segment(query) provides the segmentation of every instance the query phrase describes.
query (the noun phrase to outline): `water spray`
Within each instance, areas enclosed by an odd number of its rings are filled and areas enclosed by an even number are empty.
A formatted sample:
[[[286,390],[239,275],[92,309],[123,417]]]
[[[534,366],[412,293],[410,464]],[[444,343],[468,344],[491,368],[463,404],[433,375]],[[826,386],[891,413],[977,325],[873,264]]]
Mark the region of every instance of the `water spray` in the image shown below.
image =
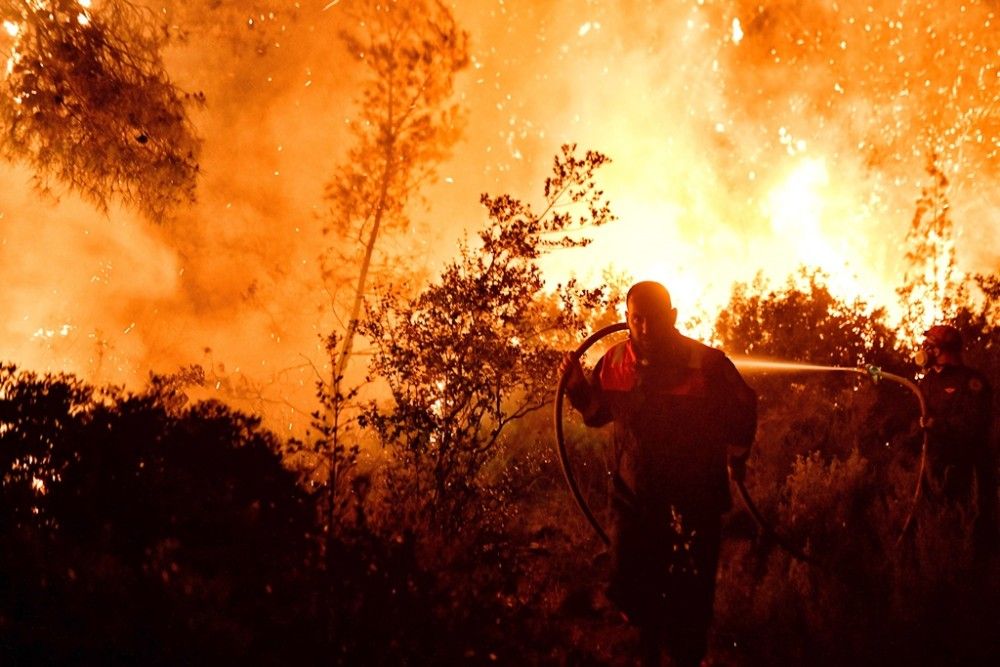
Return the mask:
[[[744,372],[838,372],[858,374],[867,377],[875,384],[887,380],[904,386],[916,396],[920,410],[920,423],[922,427],[927,423],[927,409],[924,397],[918,386],[910,379],[884,371],[879,366],[869,365],[857,367],[820,365],[785,361],[765,360],[746,357],[735,357],[732,362]],[[604,544],[609,545],[610,539],[585,500],[573,475],[565,442],[563,423],[563,406],[568,374],[563,372],[558,381],[554,404],[554,423],[555,437],[560,461],[565,480],[578,507]],[[741,480],[733,481],[746,508],[766,536],[798,559],[808,562],[813,561],[808,556],[782,538],[766,521],[755,505]],[[922,491],[926,465],[928,442],[928,432],[924,427],[918,475],[910,510],[896,542],[897,547],[910,528]],[[621,322],[604,327],[593,333],[571,354],[577,362],[592,346],[605,337],[628,329],[627,323]]]
[[[928,417],[926,401],[918,385],[908,378],[892,373],[887,372],[874,365],[867,365],[859,367],[833,366],[816,365],[782,361],[760,360],[748,357],[737,357],[733,359],[735,365],[742,370],[748,371],[805,372],[842,372],[858,374],[869,377],[875,385],[884,380],[897,383],[905,387],[913,393],[917,399],[920,411],[920,424],[922,432],[922,440],[917,479],[910,508],[896,542],[897,547],[910,529],[923,489],[926,465],[929,434],[927,429]]]

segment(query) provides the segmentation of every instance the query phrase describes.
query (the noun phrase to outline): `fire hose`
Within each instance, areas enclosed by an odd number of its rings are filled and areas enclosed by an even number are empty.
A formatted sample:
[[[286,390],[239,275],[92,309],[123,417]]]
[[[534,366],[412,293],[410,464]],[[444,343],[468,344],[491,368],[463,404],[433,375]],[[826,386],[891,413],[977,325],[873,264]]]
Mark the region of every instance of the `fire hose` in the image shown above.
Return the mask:
[[[586,501],[573,474],[565,441],[563,422],[563,406],[569,372],[564,372],[559,379],[556,391],[553,416],[556,445],[564,478],[579,509],[605,545],[610,545],[610,539]],[[896,543],[897,547],[910,529],[922,492],[926,464],[928,441],[926,402],[920,389],[913,381],[898,375],[886,372],[875,366],[870,366],[860,368],[846,367],[839,370],[868,376],[876,384],[884,379],[903,385],[917,396],[921,414],[920,423],[923,435],[917,481],[910,508]],[[767,521],[757,507],[742,480],[731,477],[745,508],[757,524],[762,534],[794,557],[805,562],[814,561],[809,556],[782,537]],[[576,350],[571,353],[573,359],[577,361],[596,343],[607,336],[627,329],[627,323],[621,322],[599,329],[582,342]]]
[[[590,509],[577,484],[570,464],[565,442],[563,427],[563,401],[569,374],[565,372],[560,376],[557,386],[554,404],[554,420],[555,438],[564,477],[578,507],[605,545],[610,545],[610,539],[598,520]],[[627,330],[628,326],[624,321],[601,328],[589,336],[572,354],[574,360],[578,361],[589,348],[602,339],[616,332]]]
[[[926,469],[929,438],[929,421],[925,397],[916,383],[904,377],[884,371],[873,365],[862,368],[850,369],[855,372],[864,375],[868,375],[876,384],[883,379],[898,383],[911,391],[917,398],[920,411],[920,426],[922,437],[917,479],[909,511],[896,541],[896,547],[902,542],[911,527],[923,490]]]

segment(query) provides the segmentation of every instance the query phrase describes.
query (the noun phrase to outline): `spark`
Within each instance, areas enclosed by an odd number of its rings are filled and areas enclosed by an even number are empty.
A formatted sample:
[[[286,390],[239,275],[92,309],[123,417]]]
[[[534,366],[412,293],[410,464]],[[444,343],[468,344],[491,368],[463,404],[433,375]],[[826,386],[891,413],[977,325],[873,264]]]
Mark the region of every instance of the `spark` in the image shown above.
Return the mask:
[[[39,328],[32,334],[31,338],[36,339],[52,339],[58,336],[63,337],[67,337],[74,327],[69,324],[63,324],[57,329],[47,329],[43,327]]]
[[[732,22],[732,40],[734,44],[738,44],[744,39],[744,34],[739,18],[734,18]]]
[[[20,32],[20,27],[17,23],[7,20],[3,21],[3,25],[7,33],[12,37],[17,37]]]
[[[13,73],[15,65],[20,61],[21,57],[16,49],[12,49],[10,57],[7,59],[6,70],[7,76]],[[15,103],[20,104],[21,100],[19,96],[15,96]]]
[[[340,0],[331,0],[331,2],[329,2],[323,7],[322,11],[325,11],[339,4]]]

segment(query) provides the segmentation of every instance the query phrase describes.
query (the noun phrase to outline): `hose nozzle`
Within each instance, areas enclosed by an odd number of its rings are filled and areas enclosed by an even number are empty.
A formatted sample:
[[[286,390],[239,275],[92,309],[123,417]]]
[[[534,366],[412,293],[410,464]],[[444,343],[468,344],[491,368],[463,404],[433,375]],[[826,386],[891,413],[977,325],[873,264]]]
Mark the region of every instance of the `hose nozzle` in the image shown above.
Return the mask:
[[[877,384],[883,379],[883,373],[881,368],[872,364],[868,364],[863,369],[871,378],[874,383]]]

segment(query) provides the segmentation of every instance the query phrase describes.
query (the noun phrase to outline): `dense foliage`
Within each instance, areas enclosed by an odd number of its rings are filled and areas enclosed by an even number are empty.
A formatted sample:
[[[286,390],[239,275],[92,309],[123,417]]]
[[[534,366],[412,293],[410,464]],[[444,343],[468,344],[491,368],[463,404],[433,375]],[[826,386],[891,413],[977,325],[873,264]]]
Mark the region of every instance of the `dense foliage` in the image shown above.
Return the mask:
[[[124,0],[107,0],[91,7],[75,0],[4,0],[0,5],[0,17],[6,26],[4,51],[9,54],[7,73],[0,82],[0,156],[29,164],[40,190],[48,191],[56,185],[70,189],[104,210],[115,199],[157,221],[179,204],[194,201],[200,143],[187,114],[190,106],[201,102],[201,95],[184,93],[171,82],[160,57],[167,36],[151,10]]]
[[[70,376],[40,376],[0,366],[0,541],[0,661],[47,664],[132,662],[170,664],[211,659],[226,662],[281,654],[286,638],[309,634],[307,589],[302,573],[309,567],[307,546],[314,519],[309,498],[278,458],[276,437],[260,428],[258,420],[212,402],[189,406],[168,383],[156,382],[147,394],[133,395],[112,389],[99,392]]]
[[[595,184],[595,173],[608,159],[594,151],[578,157],[573,146],[565,146],[544,186],[544,208],[539,212],[513,197],[482,197],[490,219],[475,245],[463,244],[459,258],[446,266],[440,278],[413,299],[393,297],[393,289],[370,312],[366,332],[375,344],[372,372],[387,382],[393,396],[390,408],[375,403],[365,416],[401,466],[402,475],[394,475],[393,488],[407,497],[423,498],[430,523],[447,531],[482,520],[477,508],[481,473],[498,454],[504,432],[511,424],[548,405],[560,352],[553,344],[557,333],[582,328],[582,314],[600,304],[601,292],[584,292],[569,284],[554,303],[545,298],[545,282],[536,261],[547,250],[580,244],[566,236],[572,232],[604,224],[613,217]]]

